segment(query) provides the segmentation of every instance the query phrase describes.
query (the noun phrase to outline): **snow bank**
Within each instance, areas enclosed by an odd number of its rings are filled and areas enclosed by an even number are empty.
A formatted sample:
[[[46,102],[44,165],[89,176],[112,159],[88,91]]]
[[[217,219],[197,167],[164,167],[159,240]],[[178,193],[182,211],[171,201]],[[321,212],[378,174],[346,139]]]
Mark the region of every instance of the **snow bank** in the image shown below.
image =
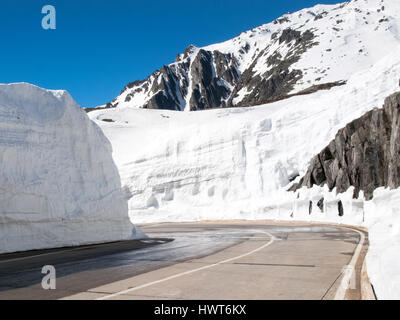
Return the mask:
[[[20,84],[0,85],[0,253],[52,247],[68,246],[130,238],[135,230],[128,218],[128,208],[122,192],[120,178],[111,155],[112,150],[109,142],[96,124],[89,120],[84,111],[78,106],[67,92],[45,90],[32,85],[21,83]]]
[[[376,293],[379,299],[400,299],[400,261],[399,257],[400,249],[400,216],[398,210],[400,206],[400,190],[390,190],[381,188],[375,191],[373,200],[365,203],[365,210],[367,219],[366,224],[369,228],[369,236],[370,244],[367,259],[368,273],[373,284]]]
[[[95,111],[88,115],[102,127],[113,146],[113,155],[120,173],[124,190],[129,200],[129,211],[133,222],[198,220],[209,219],[266,219],[275,218],[275,211],[270,209],[282,198],[281,190],[285,190],[292,179],[305,173],[312,157],[323,149],[335,136],[338,130],[373,108],[382,106],[385,98],[398,90],[398,76],[400,72],[400,47],[374,66],[351,77],[347,85],[305,96],[300,96],[267,105],[251,108],[222,109],[190,113],[155,110],[142,110],[129,107]]]

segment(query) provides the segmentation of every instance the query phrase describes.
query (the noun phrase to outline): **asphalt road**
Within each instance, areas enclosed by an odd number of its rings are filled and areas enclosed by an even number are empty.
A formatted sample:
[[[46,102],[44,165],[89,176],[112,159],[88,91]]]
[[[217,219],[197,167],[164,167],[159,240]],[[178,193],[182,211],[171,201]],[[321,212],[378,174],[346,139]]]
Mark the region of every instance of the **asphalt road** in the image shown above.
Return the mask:
[[[81,247],[34,251],[23,253],[0,255],[0,299],[98,299],[102,300],[123,299],[244,299],[332,299],[337,298],[360,299],[360,269],[367,247],[367,240],[363,245],[359,244],[363,237],[358,231],[336,226],[299,225],[253,222],[173,223],[142,226],[142,230],[149,235],[150,239],[120,242]],[[40,284],[44,276],[41,272],[44,265],[53,265],[56,271],[56,290],[44,290]],[[354,276],[351,276],[350,289],[341,294],[347,267],[351,263],[355,268]]]

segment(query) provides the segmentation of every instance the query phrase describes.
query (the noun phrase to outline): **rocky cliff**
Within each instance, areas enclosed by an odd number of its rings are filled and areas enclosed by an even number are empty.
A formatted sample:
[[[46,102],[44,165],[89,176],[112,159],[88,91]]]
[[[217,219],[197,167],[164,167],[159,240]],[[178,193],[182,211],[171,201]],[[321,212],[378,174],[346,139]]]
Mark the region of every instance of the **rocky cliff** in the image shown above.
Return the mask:
[[[381,187],[400,188],[400,92],[387,98],[382,109],[374,109],[363,116],[351,122],[338,132],[334,140],[316,156],[312,159],[309,169],[299,183],[293,185],[290,190],[295,191],[304,186],[309,187],[316,185],[321,186],[327,184],[330,190],[336,189],[338,194],[344,192],[351,186],[355,186],[354,197],[358,197],[361,189],[367,199],[371,199],[376,188]]]

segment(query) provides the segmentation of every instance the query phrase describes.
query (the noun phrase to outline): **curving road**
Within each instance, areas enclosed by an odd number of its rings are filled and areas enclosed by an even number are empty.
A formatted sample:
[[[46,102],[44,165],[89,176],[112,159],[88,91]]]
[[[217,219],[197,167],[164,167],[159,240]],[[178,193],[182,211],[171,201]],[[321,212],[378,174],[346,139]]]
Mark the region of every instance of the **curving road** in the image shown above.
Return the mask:
[[[205,222],[201,223],[168,223],[141,226],[143,231],[149,235],[149,239],[111,243],[73,248],[34,251],[23,253],[0,255],[0,299],[96,299],[100,300],[139,299],[213,299],[217,300],[232,299],[239,300],[262,299],[360,299],[360,270],[367,248],[366,235],[357,230],[334,226],[281,224],[269,222]],[[43,275],[41,271],[44,265],[54,265],[57,277],[56,290],[43,290],[41,284]],[[354,269],[355,273],[347,272]]]

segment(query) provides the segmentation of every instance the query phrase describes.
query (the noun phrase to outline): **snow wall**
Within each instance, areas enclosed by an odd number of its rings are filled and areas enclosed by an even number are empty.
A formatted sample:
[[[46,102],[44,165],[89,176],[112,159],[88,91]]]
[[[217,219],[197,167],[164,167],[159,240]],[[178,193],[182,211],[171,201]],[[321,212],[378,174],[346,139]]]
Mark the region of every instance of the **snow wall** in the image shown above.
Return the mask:
[[[67,92],[45,90],[29,84],[19,83],[0,86],[0,253],[34,249],[78,245],[127,239],[135,236],[136,230],[129,220],[127,203],[121,190],[120,176],[112,158],[111,145],[98,126],[92,122]]]

